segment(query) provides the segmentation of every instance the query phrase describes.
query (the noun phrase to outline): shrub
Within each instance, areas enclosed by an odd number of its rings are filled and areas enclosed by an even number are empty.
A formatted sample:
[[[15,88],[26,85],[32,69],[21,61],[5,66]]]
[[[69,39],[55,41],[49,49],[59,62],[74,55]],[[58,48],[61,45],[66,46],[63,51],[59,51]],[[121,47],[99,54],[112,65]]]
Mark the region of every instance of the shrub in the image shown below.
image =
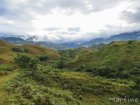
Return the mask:
[[[107,76],[111,71],[111,69],[104,66],[100,66],[102,67],[99,67],[93,70],[93,74],[103,76]]]
[[[29,67],[29,63],[31,60],[32,59],[28,56],[24,55],[17,55],[17,57],[15,59],[15,63],[21,68],[28,68]]]
[[[131,44],[135,41],[131,40],[127,42],[129,43],[127,44]]]
[[[59,61],[57,63],[57,68],[62,69],[64,68],[64,58],[61,57]]]
[[[49,56],[43,55],[38,57],[40,61],[46,61],[50,58],[47,57]]]
[[[27,52],[27,50],[23,48],[18,47],[14,47],[13,49],[12,47],[12,51],[17,52],[21,52],[22,53]]]
[[[31,73],[33,76],[34,74],[37,69],[38,59],[36,58],[32,58],[26,55],[18,55],[15,59],[16,64],[21,68],[24,69],[28,69]]]

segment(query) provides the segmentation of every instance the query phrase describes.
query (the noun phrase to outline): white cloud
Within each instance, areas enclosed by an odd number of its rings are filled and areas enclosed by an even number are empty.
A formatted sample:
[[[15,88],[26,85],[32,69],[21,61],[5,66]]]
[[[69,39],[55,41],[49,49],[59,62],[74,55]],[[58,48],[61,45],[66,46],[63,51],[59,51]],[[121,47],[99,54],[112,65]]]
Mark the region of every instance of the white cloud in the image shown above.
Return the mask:
[[[135,9],[139,11],[139,7],[138,3],[140,3],[138,0],[115,0],[117,1],[109,0],[35,0],[37,1],[31,0],[0,0],[0,32],[5,32],[23,34],[34,34],[38,36],[38,40],[43,40],[55,42],[62,42],[80,40],[87,40],[98,37],[104,37],[118,33],[122,33],[122,32],[139,30],[138,27],[140,25],[139,12],[134,13]]]

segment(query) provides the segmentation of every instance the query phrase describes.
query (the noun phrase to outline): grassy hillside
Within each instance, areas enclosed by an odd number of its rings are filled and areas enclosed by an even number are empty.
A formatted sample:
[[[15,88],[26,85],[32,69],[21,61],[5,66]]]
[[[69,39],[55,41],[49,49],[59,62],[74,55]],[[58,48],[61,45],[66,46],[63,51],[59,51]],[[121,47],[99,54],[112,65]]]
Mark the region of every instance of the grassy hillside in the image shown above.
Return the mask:
[[[53,59],[57,59],[59,58],[59,54],[57,53],[58,52],[50,49],[35,45],[27,45],[19,46],[10,44],[4,41],[0,40],[0,63],[3,64],[8,63],[12,63],[13,58],[18,54],[16,53],[22,54],[34,56],[48,56],[48,58]]]
[[[15,45],[13,45],[2,40],[0,40],[0,47],[5,47],[10,48],[14,46]]]
[[[21,47],[27,50],[27,54],[30,54],[35,56],[46,55],[51,59],[58,59],[59,57],[59,55],[57,51],[47,48],[36,45],[24,45]]]
[[[129,94],[128,96],[130,95],[134,97],[140,97],[140,90],[139,92],[140,81],[140,41],[117,41],[96,49],[92,49],[90,52],[81,50],[79,48],[78,52],[77,49],[61,51],[60,53],[63,58],[60,63],[63,68],[71,69],[73,71],[82,72],[86,72],[94,76],[99,76],[110,79],[118,80],[118,79],[122,81],[124,80],[128,82],[133,82],[133,84],[131,87],[129,84],[130,89],[132,89]],[[73,57],[69,56],[71,55],[74,54],[74,56]],[[69,53],[73,53],[69,55],[68,56]]]
[[[0,101],[0,105],[3,105],[7,99],[9,97],[8,92],[7,93],[4,89],[4,87],[8,81],[9,81],[13,78],[18,75],[18,72],[13,72],[11,73],[0,77],[0,98],[1,96]]]
[[[140,65],[140,41],[129,41],[127,42],[113,42],[110,44],[100,48],[96,50],[94,48],[92,51],[88,52],[76,53],[75,58],[68,62],[66,62],[66,67],[72,67],[72,68],[84,66],[92,67],[107,66],[108,68],[127,69],[131,69],[134,67],[132,66]],[[63,54],[62,54],[62,55],[66,56]]]
[[[46,48],[36,45],[24,45],[20,46],[8,44],[9,43],[1,41],[0,60],[0,96],[4,98],[0,98],[0,105],[140,105],[139,99],[140,97],[140,90],[139,92],[140,84],[140,41],[114,42],[104,46],[96,48],[86,48],[82,47],[77,49],[71,49],[60,51],[59,52]]]
[[[0,40],[0,63],[6,63],[10,61],[12,61],[10,60],[14,57],[11,57],[15,54],[13,53],[12,53],[11,49],[13,49],[11,48],[15,46],[4,41]]]
[[[22,105],[72,105],[110,105],[114,103],[114,105],[118,105],[118,103],[115,103],[108,100],[108,97],[117,97],[121,96],[123,97],[131,91],[130,86],[133,85],[133,82],[122,81],[110,79],[108,79],[100,77],[94,77],[86,73],[75,72],[67,71],[60,71],[56,69],[52,68],[48,66],[40,66],[40,70],[37,71],[34,76],[26,74],[23,72],[21,72],[21,75],[17,77],[12,80],[7,84],[6,89],[9,93],[9,97],[8,98],[5,102],[9,105],[9,103],[13,103],[17,105],[19,104]],[[131,103],[119,103],[119,105],[131,105]]]

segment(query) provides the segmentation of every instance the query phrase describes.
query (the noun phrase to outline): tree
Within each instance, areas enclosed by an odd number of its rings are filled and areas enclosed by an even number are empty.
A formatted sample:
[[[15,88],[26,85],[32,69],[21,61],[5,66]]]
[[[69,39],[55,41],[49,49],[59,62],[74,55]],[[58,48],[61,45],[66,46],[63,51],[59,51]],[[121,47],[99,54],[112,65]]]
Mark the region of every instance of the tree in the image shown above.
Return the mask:
[[[32,74],[33,76],[34,74],[38,67],[37,68],[38,60],[37,58],[31,58],[31,59],[28,65],[30,66],[28,67]]]
[[[59,61],[57,63],[57,68],[62,69],[64,68],[64,58],[62,56]]]
[[[14,59],[16,64],[21,68],[28,68],[29,67],[29,63],[31,60],[32,59],[28,56],[24,55],[19,55],[19,53],[15,59]]]
[[[33,75],[37,69],[38,59],[36,58],[32,58],[26,55],[18,55],[15,59],[16,64],[21,68],[24,69],[29,69],[27,70],[31,71],[32,76]]]
[[[11,51],[18,52],[22,53],[27,52],[27,49],[26,49],[19,47],[15,47],[11,49],[13,50]]]
[[[47,57],[49,56],[43,55],[38,57],[40,61],[46,61],[50,58]]]

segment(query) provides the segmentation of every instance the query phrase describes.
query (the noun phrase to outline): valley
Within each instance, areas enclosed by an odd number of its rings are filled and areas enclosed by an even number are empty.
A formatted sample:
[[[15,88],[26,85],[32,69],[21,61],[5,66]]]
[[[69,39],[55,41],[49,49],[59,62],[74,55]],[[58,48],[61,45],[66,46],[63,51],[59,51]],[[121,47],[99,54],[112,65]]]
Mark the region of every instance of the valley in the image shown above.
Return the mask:
[[[140,105],[140,0],[0,0],[0,105]]]
[[[139,91],[140,85],[140,40],[120,41],[114,41],[108,44],[98,47],[82,47],[70,49],[60,50],[56,50],[45,47],[38,45],[29,44],[19,45],[12,44],[2,40],[0,40],[0,97],[2,97],[0,100],[0,105],[140,105],[140,89]],[[131,100],[130,102],[119,100],[108,100],[113,97],[117,97],[122,98],[128,97],[133,99],[137,99],[137,101]]]

